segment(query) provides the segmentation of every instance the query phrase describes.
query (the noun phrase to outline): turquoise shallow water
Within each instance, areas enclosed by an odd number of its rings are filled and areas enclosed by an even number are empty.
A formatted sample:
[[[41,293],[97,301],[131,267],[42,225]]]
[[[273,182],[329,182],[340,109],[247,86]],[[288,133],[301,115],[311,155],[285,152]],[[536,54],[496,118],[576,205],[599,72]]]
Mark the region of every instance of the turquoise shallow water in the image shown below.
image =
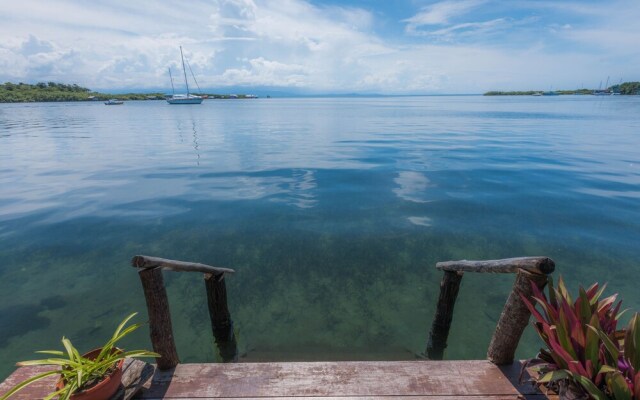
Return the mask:
[[[487,259],[529,255],[550,255],[570,286],[608,280],[611,292],[619,292],[628,307],[640,309],[636,278],[640,262],[640,97],[559,96],[553,97],[447,97],[268,99],[244,101],[207,101],[200,106],[178,107],[161,102],[130,102],[114,108],[98,103],[0,104],[0,378],[7,375],[16,361],[33,357],[32,350],[59,347],[60,336],[67,335],[82,351],[99,345],[129,311],[146,313],[141,285],[128,259],[138,253],[232,267],[238,272],[226,281],[242,354],[249,360],[410,359],[424,350],[442,276],[434,270],[435,262],[456,259]],[[483,358],[513,276],[465,275],[446,354],[446,358]],[[179,354],[184,362],[215,361],[201,275],[166,273]],[[539,343],[528,331],[517,356],[533,356]],[[141,332],[126,344],[150,349],[147,332]]]

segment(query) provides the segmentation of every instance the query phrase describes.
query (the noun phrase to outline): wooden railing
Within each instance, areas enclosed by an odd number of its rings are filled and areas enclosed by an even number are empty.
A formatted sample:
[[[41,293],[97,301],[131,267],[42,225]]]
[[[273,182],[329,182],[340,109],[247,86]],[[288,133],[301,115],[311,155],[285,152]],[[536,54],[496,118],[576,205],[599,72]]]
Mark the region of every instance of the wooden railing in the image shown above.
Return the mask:
[[[132,266],[138,269],[143,288],[148,310],[150,334],[153,350],[163,356],[156,359],[158,369],[169,369],[174,367],[179,363],[179,359],[174,339],[168,300],[162,273],[162,269],[184,272],[202,272],[204,276],[208,307],[214,339],[223,362],[230,362],[237,361],[237,345],[232,321],[227,304],[226,286],[224,278],[226,274],[235,273],[232,269],[215,267],[203,264],[164,259],[162,258],[139,255],[132,258]]]
[[[548,257],[523,257],[497,260],[473,261],[450,261],[437,263],[436,268],[445,272],[440,285],[440,293],[426,351],[427,358],[433,360],[442,360],[452,320],[455,303],[464,272],[503,273],[516,273],[516,278],[512,290],[506,302],[489,346],[487,357],[491,362],[499,365],[512,363],[519,340],[529,321],[530,314],[520,297],[520,293],[530,298],[532,294],[531,282],[541,289],[547,284],[547,276],[555,270],[555,262]],[[175,367],[179,362],[173,334],[168,300],[162,274],[163,269],[186,272],[202,272],[204,276],[208,307],[214,339],[223,362],[236,362],[238,357],[237,346],[231,317],[228,309],[225,279],[225,274],[234,273],[232,269],[222,268],[201,264],[139,255],[132,258],[132,266],[138,269],[148,309],[151,341],[154,351],[163,356],[156,360],[159,369],[169,369]]]
[[[509,364],[513,362],[515,352],[521,336],[529,321],[530,314],[519,294],[531,298],[532,292],[532,281],[540,290],[547,284],[547,275],[554,271],[555,267],[554,261],[546,257],[522,257],[498,260],[470,261],[469,260],[440,262],[436,264],[436,269],[444,271],[444,276],[440,285],[440,293],[434,318],[429,336],[426,352],[428,358],[432,360],[441,360],[447,344],[447,340],[453,316],[454,306],[464,272],[501,273],[516,273],[516,279],[502,312],[489,346],[487,356],[488,360],[498,365]]]

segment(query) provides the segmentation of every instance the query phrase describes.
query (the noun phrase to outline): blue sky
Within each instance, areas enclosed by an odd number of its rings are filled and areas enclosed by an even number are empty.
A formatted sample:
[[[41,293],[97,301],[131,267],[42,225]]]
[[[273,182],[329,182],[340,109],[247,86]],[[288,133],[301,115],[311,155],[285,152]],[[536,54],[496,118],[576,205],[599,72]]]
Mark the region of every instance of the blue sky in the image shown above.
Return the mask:
[[[54,81],[74,83],[100,90],[160,89],[169,88],[168,67],[179,72],[179,45],[183,46],[201,88],[220,89],[244,87],[276,88],[307,93],[371,93],[402,94],[478,93],[490,90],[540,90],[597,86],[609,76],[612,82],[640,80],[640,0],[587,1],[459,0],[431,1],[411,0],[385,1],[363,0],[193,0],[137,1],[25,0],[0,0],[0,81]]]

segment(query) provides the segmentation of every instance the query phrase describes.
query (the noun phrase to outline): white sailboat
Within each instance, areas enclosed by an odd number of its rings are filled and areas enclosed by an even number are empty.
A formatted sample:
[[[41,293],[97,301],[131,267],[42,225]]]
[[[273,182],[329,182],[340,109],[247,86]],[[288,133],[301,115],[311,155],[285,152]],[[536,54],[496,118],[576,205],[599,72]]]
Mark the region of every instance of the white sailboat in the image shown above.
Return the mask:
[[[186,72],[182,47],[180,46],[181,57],[186,89],[187,90],[186,94],[174,94],[166,99],[169,104],[201,104],[204,99],[200,96],[194,95],[189,93],[189,89]],[[173,90],[173,81],[171,77],[172,88]]]

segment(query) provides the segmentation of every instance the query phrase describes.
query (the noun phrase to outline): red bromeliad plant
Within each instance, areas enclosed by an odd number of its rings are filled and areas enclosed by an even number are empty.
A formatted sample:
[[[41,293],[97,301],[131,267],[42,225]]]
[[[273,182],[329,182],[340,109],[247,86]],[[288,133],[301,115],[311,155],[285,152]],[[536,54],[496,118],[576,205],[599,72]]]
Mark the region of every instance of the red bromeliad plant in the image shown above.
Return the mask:
[[[636,312],[631,319],[622,339],[618,340],[612,339],[603,332],[595,329],[601,338],[605,349],[605,357],[610,364],[611,371],[607,372],[605,378],[606,385],[596,386],[590,384],[590,382],[580,382],[590,395],[598,400],[602,399],[631,400],[640,400],[640,315]]]
[[[640,400],[640,316],[637,312],[632,318],[626,330],[623,335],[608,336],[601,330],[591,327],[592,331],[596,332],[601,340],[602,348],[601,352],[606,364],[601,367],[605,377],[599,383],[591,381],[582,376],[569,373],[567,375],[577,381],[591,398],[598,400]]]
[[[620,314],[621,301],[616,302],[617,295],[602,298],[605,287],[595,284],[587,289],[580,287],[578,297],[573,301],[561,277],[556,288],[553,287],[553,281],[549,281],[549,298],[533,284],[533,303],[521,294],[524,302],[535,318],[534,327],[548,348],[541,350],[538,357],[541,364],[534,368],[542,374],[537,383],[549,383],[564,392],[567,388],[575,394],[588,394],[597,399],[619,399],[640,400],[640,378],[636,382],[640,350],[619,352],[620,344],[623,338],[617,330],[617,325]],[[626,387],[632,393],[632,397],[617,395],[618,389],[625,382],[630,383]],[[627,336],[631,335],[639,345],[640,328],[627,330]],[[627,362],[623,354],[633,354],[633,362]],[[639,319],[635,317],[632,321],[640,323]],[[540,307],[541,311],[537,310],[536,305]]]

